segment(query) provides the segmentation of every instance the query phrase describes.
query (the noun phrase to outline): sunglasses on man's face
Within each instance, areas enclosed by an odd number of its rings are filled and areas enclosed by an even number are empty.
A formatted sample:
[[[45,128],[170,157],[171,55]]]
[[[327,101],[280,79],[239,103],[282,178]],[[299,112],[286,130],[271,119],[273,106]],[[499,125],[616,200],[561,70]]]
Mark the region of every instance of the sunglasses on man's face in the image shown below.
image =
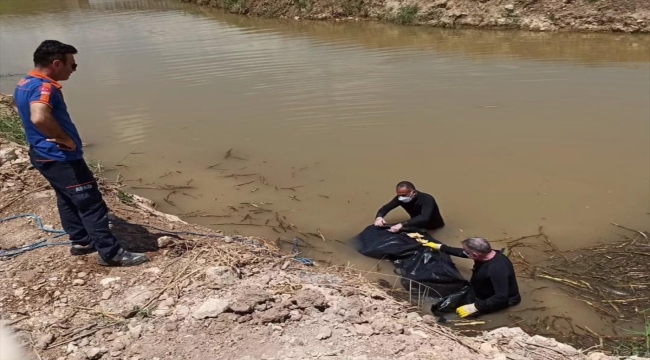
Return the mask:
[[[55,66],[57,66],[57,61],[58,61],[58,66],[63,66],[64,68],[67,64],[67,63],[63,61],[57,60],[54,60],[56,61],[52,64]],[[70,66],[73,71],[76,71],[78,66],[79,65],[75,62],[76,63],[72,63]]]

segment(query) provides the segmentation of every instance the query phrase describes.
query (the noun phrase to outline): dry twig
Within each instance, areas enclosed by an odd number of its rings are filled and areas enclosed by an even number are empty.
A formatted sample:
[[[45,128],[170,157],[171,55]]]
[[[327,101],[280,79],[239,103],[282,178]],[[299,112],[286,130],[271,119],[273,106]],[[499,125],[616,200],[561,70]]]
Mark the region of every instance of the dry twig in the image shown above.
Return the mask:
[[[50,186],[51,185],[47,184],[35,189],[31,190],[12,199],[8,201],[9,202],[1,207],[0,208],[0,212],[1,212],[7,208],[15,202],[33,193],[39,192],[43,190],[44,190]]]

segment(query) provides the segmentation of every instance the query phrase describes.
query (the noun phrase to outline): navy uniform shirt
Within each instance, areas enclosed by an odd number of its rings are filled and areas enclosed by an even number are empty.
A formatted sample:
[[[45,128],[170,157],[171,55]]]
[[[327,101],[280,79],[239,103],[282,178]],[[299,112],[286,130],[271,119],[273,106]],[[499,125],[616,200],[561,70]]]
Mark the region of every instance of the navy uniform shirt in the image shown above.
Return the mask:
[[[67,110],[60,84],[56,81],[33,69],[26,77],[19,81],[14,92],[14,100],[26,134],[27,142],[39,155],[47,159],[57,161],[71,161],[83,158],[82,142],[78,132]],[[72,151],[66,151],[59,149],[56,143],[46,141],[47,137],[32,123],[30,105],[33,103],[43,103],[50,107],[52,116],[76,144],[76,149]]]

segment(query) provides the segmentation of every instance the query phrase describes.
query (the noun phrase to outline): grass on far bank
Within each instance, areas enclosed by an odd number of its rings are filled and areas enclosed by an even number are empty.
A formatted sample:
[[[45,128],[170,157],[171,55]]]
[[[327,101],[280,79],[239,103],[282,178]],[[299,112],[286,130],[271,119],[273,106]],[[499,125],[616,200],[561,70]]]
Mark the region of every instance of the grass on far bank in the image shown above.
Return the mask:
[[[25,135],[20,118],[15,115],[0,115],[0,138],[1,138],[23,145],[27,145]]]
[[[420,9],[419,9],[418,5],[414,4],[410,4],[398,8],[396,12],[390,19],[392,21],[402,25],[410,25],[414,23],[416,19],[418,13]]]

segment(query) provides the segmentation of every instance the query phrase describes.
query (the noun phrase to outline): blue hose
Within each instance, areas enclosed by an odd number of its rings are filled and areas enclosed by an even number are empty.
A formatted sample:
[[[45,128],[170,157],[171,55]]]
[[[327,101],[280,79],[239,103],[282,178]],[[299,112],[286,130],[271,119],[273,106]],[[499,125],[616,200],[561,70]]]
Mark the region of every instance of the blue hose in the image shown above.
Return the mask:
[[[297,256],[301,253],[298,248],[299,243],[302,239],[295,237],[294,240],[294,244],[292,250],[293,253],[295,254],[294,259],[300,262],[304,265],[309,266],[313,266],[316,264],[310,259]]]
[[[62,242],[49,242],[47,241],[61,237],[67,234],[64,230],[60,230],[45,228],[40,217],[33,214],[23,214],[0,219],[0,223],[2,223],[21,218],[30,218],[35,219],[40,230],[50,233],[58,234],[52,237],[38,241],[36,243],[17,248],[5,250],[0,250],[0,258],[5,257],[14,257],[39,248],[72,244],[68,241]]]
[[[29,217],[35,219],[40,230],[46,231],[47,232],[60,234],[64,234],[67,233],[63,230],[49,229],[44,227],[42,220],[39,216],[32,214],[23,214],[21,215],[11,216],[11,217],[0,219],[0,223],[6,222],[12,220]]]
[[[33,250],[46,247],[71,244],[71,241],[59,242],[49,242],[47,241],[61,237],[67,234],[64,230],[60,230],[45,228],[40,217],[33,214],[23,214],[0,219],[0,223],[6,222],[17,219],[29,217],[35,219],[40,230],[51,233],[55,233],[56,235],[47,239],[44,239],[32,244],[17,248],[5,250],[0,250],[0,258],[7,257],[14,257]],[[188,235],[222,239],[226,236],[211,234],[207,234],[182,231],[171,231],[149,225],[139,224],[135,224],[143,227],[175,235]],[[297,256],[293,257],[298,261],[307,266],[313,266],[315,262],[306,258],[298,257],[299,252],[298,245],[300,239],[296,237],[292,251]],[[249,243],[259,248],[264,245],[251,239]],[[232,237],[233,240],[244,243],[246,239],[239,237]],[[116,221],[128,224],[128,222],[121,220]]]

